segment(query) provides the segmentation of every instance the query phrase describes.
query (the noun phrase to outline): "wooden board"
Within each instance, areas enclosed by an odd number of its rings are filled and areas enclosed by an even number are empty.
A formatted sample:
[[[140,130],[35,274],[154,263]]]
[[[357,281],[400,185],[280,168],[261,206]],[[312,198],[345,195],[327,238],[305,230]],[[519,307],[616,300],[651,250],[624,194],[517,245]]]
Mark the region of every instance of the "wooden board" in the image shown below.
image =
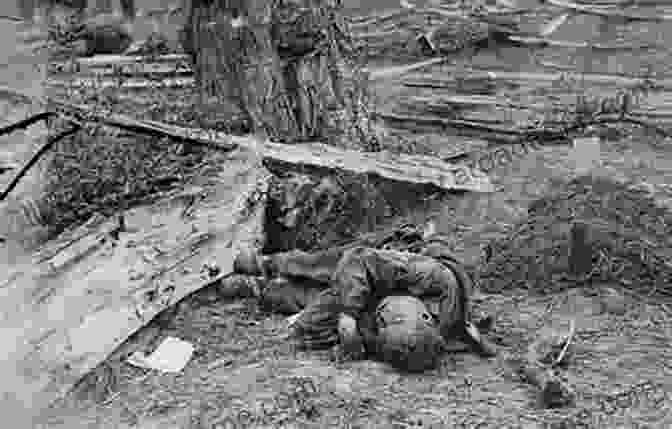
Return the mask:
[[[114,219],[99,219],[63,235],[45,246],[29,263],[4,274],[0,280],[0,340],[4,346],[0,354],[0,373],[3,379],[0,411],[12,419],[12,428],[29,428],[39,413],[64,394],[84,375],[102,361],[133,333],[147,323],[159,312],[213,281],[202,269],[204,262],[214,261],[225,275],[231,273],[236,249],[243,244],[260,245],[263,238],[264,197],[269,175],[254,152],[243,149],[231,152],[220,174],[201,183],[203,192],[197,195],[175,195],[151,206],[132,209],[125,214],[127,232],[121,232],[117,241],[111,236],[118,222]]]
[[[51,99],[50,110],[58,112],[74,120],[96,122],[115,127],[162,136],[177,138],[223,150],[229,150],[235,147],[243,147],[259,152],[261,157],[268,160],[300,166],[307,166],[376,175],[385,179],[418,184],[432,184],[446,190],[461,190],[481,192],[494,192],[494,186],[486,176],[473,171],[464,172],[465,167],[447,163],[435,157],[414,155],[398,154],[387,151],[364,153],[359,151],[340,148],[319,143],[307,143],[288,145],[250,137],[235,136],[220,132],[182,127],[149,120],[137,120],[129,116],[102,112],[91,112],[84,106],[73,105],[60,100]]]

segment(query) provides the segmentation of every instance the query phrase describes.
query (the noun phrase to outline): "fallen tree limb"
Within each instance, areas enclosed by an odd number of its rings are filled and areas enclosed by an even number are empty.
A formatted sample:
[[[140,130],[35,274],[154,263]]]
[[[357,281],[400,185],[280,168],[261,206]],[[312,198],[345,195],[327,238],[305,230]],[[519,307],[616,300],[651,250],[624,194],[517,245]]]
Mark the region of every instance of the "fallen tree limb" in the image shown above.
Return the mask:
[[[144,74],[171,75],[177,70],[179,74],[188,75],[194,73],[187,64],[171,64],[167,61],[163,63],[136,64],[131,60],[135,57],[111,56],[104,56],[105,58],[92,57],[86,60],[96,59],[96,74],[103,76],[116,74],[114,68],[120,64],[124,67],[129,64],[125,70],[127,75]],[[438,57],[400,66],[382,67],[368,70],[372,79],[382,79],[400,75],[429,66],[439,64],[449,60],[445,57]],[[97,89],[98,79],[88,78],[83,80],[71,79],[68,75],[58,79],[53,79],[51,85],[68,86],[74,83],[75,86],[89,86]],[[169,87],[190,86],[194,80],[190,78],[183,78],[179,79],[165,79],[159,80]],[[139,80],[135,79],[125,88],[137,89],[155,86],[150,79]],[[103,79],[107,86],[118,86],[118,80],[111,79]],[[66,67],[62,62],[59,66]]]
[[[497,107],[522,110],[531,110],[539,112],[545,112],[553,110],[566,109],[570,106],[566,103],[554,102],[553,101],[536,103],[518,103],[510,101],[503,97],[484,95],[438,95],[431,97],[414,96],[405,101],[405,105],[418,107],[418,111],[423,110],[432,111],[434,107],[438,110],[444,107],[450,107],[454,106],[463,108],[476,107]],[[645,117],[665,119],[672,119],[672,110],[662,110],[658,107],[654,106],[640,109],[633,109],[627,112],[627,119],[634,119],[637,117]],[[652,127],[657,125],[650,122],[648,125]]]
[[[68,65],[63,63],[54,63],[50,64],[51,69],[50,74],[50,78],[69,79],[72,75],[71,70],[73,69],[80,76],[109,76],[113,75],[130,77],[131,76],[155,76],[162,75],[175,77],[182,76],[189,76],[193,74],[192,70],[187,64],[173,63],[144,63],[115,65],[111,64],[88,68]]]
[[[66,130],[56,135],[48,137],[46,143],[34,154],[9,183],[5,190],[0,193],[0,201],[4,201],[9,194],[18,184],[21,179],[39,160],[53,145],[67,136],[76,133],[80,128],[77,124],[68,130]]]
[[[474,69],[465,71],[471,78],[496,79],[501,79],[511,81],[543,81],[547,82],[566,81],[586,82],[586,83],[621,86],[641,86],[645,85],[659,89],[672,90],[672,78],[650,79],[610,74],[584,73],[585,74],[564,72],[552,73],[536,73],[501,71],[491,71],[475,70]],[[452,83],[456,82],[457,78],[429,78],[424,76],[419,78],[410,77],[402,83],[410,87],[427,87],[436,88],[447,87]]]
[[[578,124],[572,127],[568,128],[569,131],[582,129],[590,125],[602,125],[618,123],[620,124],[627,123],[649,129],[653,130],[660,135],[664,137],[672,136],[672,131],[667,130],[657,125],[626,115],[600,115],[593,119],[584,123]]]
[[[405,30],[393,30],[383,30],[374,32],[358,33],[351,36],[356,40],[376,38],[388,38],[393,36],[402,35],[402,36],[409,35],[409,36],[413,34],[411,31]]]
[[[394,66],[370,70],[370,79],[381,79],[403,75],[409,72],[417,70],[434,65],[441,64],[449,60],[447,57],[438,57],[403,66]]]
[[[529,46],[542,48],[549,47],[574,48],[589,48],[595,51],[630,51],[650,49],[658,47],[658,45],[654,44],[633,45],[627,44],[606,44],[600,43],[578,42],[551,39],[546,37],[526,36],[519,36],[511,34],[507,36],[510,41],[519,44]]]
[[[167,88],[180,88],[191,87],[195,84],[193,77],[177,78],[151,79],[134,78],[128,79],[122,79],[111,77],[93,78],[55,79],[49,79],[46,84],[53,87],[80,88],[90,88],[93,90],[99,90],[109,88],[118,88],[122,90],[156,89]]]
[[[188,201],[161,201],[151,206],[135,208],[124,213],[127,228],[115,238],[110,233],[118,222],[114,219],[92,222],[47,243],[31,263],[4,274],[0,280],[0,310],[4,321],[0,339],[7,347],[2,347],[0,373],[4,380],[0,398],[0,410],[12,415],[14,427],[32,427],[42,411],[69,391],[75,383],[124,343],[127,338],[162,312],[192,293],[233,273],[233,261],[239,246],[260,246],[263,241],[264,201],[269,175],[249,151],[243,150],[231,154],[219,176],[208,181],[204,198],[197,203],[188,220],[181,215]],[[214,277],[201,269],[206,261],[215,263],[221,273]]]
[[[105,67],[112,65],[123,65],[136,64],[146,62],[147,58],[142,56],[114,55],[96,55],[92,57],[87,57],[77,58],[76,62],[82,66],[90,68]],[[165,55],[155,56],[151,57],[153,63],[164,63],[189,62],[189,57],[185,54],[169,54]]]
[[[0,128],[0,136],[8,134],[20,129],[24,129],[35,123],[45,120],[54,115],[53,113],[49,112],[42,112],[31,116],[23,120],[16,122],[4,127]]]
[[[586,14],[608,18],[616,18],[621,19],[627,22],[635,21],[658,22],[672,21],[672,15],[659,14],[653,15],[645,15],[628,13],[614,8],[594,7],[596,6],[583,5],[564,0],[546,0],[549,4],[557,7],[567,9]]]
[[[550,123],[547,128],[527,129],[521,129],[489,125],[483,122],[444,118],[434,116],[402,115],[377,112],[374,116],[388,121],[412,123],[445,127],[462,128],[476,131],[521,138],[535,138],[560,139],[564,138],[566,133],[572,131],[579,131],[589,126],[619,123],[627,123],[650,129],[665,137],[672,135],[672,131],[667,130],[657,125],[626,115],[609,114],[596,116],[596,117],[571,126],[564,123]],[[500,141],[515,143],[520,140],[510,140],[499,138]]]
[[[359,28],[371,26],[371,25],[375,24],[379,25],[383,22],[406,15],[417,13],[417,11],[415,10],[400,8],[383,13],[377,14],[372,17],[363,17],[355,22],[351,22],[349,26],[353,31]]]
[[[497,134],[501,134],[511,136],[520,136],[524,134],[518,129],[507,127],[498,127],[477,122],[457,119],[452,119],[424,116],[411,116],[382,112],[375,112],[375,117],[389,121],[404,122],[412,122],[422,124],[444,126],[459,128],[466,128],[478,131]]]

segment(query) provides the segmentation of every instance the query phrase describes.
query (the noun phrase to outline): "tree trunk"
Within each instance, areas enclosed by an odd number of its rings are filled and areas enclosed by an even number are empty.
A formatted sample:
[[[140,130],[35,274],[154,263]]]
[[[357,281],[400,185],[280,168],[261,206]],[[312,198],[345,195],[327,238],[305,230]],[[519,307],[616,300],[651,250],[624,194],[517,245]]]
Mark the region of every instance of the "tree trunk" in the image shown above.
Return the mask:
[[[113,10],[112,4],[112,0],[93,0],[88,3],[93,9],[95,14],[102,14],[111,13]],[[90,4],[93,3],[93,5]]]
[[[36,1],[32,0],[17,0],[18,10],[21,18],[27,21],[32,21],[35,12],[36,6]]]
[[[124,17],[131,20],[135,19],[136,10],[135,7],[135,1],[133,0],[120,0],[120,8],[122,13]]]
[[[217,102],[244,119],[250,132],[267,134],[271,138],[287,142],[323,139],[343,146],[358,146],[359,135],[368,135],[367,118],[360,82],[366,78],[354,72],[355,67],[348,59],[348,31],[343,24],[337,5],[328,0],[191,0],[185,34],[185,47],[192,57],[194,72],[204,100],[216,97]]]

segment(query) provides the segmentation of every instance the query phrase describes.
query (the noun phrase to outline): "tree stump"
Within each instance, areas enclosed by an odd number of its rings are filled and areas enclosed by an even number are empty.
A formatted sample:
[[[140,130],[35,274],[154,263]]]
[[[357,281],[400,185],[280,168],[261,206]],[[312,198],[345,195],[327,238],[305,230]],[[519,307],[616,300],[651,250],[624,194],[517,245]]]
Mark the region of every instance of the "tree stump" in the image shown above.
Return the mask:
[[[276,140],[288,142],[324,140],[344,146],[352,146],[349,141],[368,134],[368,113],[362,107],[364,98],[358,84],[352,85],[352,76],[363,81],[365,77],[355,72],[355,67],[348,59],[348,43],[349,31],[345,26],[339,11],[340,6],[334,0],[191,0],[185,8],[189,11],[183,38],[185,49],[191,56],[196,79],[205,103],[213,99],[234,114],[239,113],[246,121],[250,133],[263,133]]]

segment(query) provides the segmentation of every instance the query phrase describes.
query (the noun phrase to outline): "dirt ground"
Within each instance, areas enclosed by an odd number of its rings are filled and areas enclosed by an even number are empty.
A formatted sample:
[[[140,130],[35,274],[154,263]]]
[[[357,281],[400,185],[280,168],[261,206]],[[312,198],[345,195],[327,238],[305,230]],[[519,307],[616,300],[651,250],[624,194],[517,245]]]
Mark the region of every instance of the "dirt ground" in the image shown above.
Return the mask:
[[[446,357],[441,369],[421,375],[406,376],[376,362],[335,363],[329,353],[296,352],[284,340],[287,333],[283,317],[261,313],[254,302],[218,301],[216,294],[200,298],[183,310],[172,326],[161,333],[194,342],[198,352],[181,375],[149,373],[124,364],[120,369],[120,382],[103,402],[72,397],[48,419],[48,428],[100,427],[177,428],[193,427],[203,405],[211,428],[218,418],[229,415],[241,427],[397,427],[534,428],[557,427],[640,427],[663,428],[672,426],[671,307],[647,304],[626,295],[626,313],[612,315],[604,299],[592,290],[573,290],[550,296],[530,296],[525,292],[476,296],[476,313],[496,315],[496,324],[490,338],[502,348],[498,358],[487,360],[466,353]],[[555,148],[529,155],[519,163],[494,174],[497,183],[506,190],[491,197],[461,197],[453,202],[448,201],[437,219],[440,230],[455,233],[455,249],[468,262],[474,262],[480,254],[480,246],[503,231],[507,225],[523,214],[525,204],[543,194],[552,184],[552,179],[572,175],[571,150]],[[535,405],[536,390],[516,376],[510,365],[547,327],[564,326],[571,317],[576,323],[575,355],[562,377],[577,390],[577,406],[558,410],[539,410]],[[637,177],[653,186],[661,201],[670,204],[665,178],[672,165],[672,152],[631,140],[603,146],[604,165],[599,174]],[[295,393],[302,381],[309,380],[317,392]]]
[[[476,428],[672,428],[672,304],[648,303],[622,292],[626,304],[623,312],[611,308],[609,299],[596,293],[597,287],[537,297],[522,291],[494,295],[478,294],[474,299],[476,314],[494,314],[496,322],[489,336],[502,350],[498,358],[482,359],[470,354],[447,355],[439,369],[420,375],[403,375],[377,362],[336,362],[330,352],[303,352],[292,349],[287,340],[286,320],[280,316],[260,312],[254,300],[235,301],[219,299],[215,291],[206,291],[193,298],[161,333],[191,341],[196,347],[195,355],[181,374],[164,374],[138,369],[125,364],[115,368],[117,382],[99,395],[72,394],[44,416],[42,428],[259,428],[264,427],[311,428],[442,428],[453,427]],[[468,264],[477,264],[484,245],[525,214],[528,203],[548,192],[558,181],[577,175],[576,162],[583,154],[568,146],[556,146],[531,153],[489,172],[500,191],[486,195],[465,194],[446,197],[434,213],[420,213],[417,218],[434,217],[438,230],[453,235],[455,252]],[[510,366],[547,327],[566,325],[569,319],[576,320],[575,354],[561,376],[576,390],[577,400],[574,407],[550,410],[539,409],[535,404],[536,390],[517,376]],[[601,141],[601,164],[591,172],[617,179],[635,179],[652,192],[660,203],[672,209],[672,147],[670,142],[631,128],[621,137]],[[407,138],[422,141],[427,150],[439,153],[458,139],[448,131],[405,132]],[[412,91],[401,86],[401,79],[376,84],[380,108],[387,108]],[[506,57],[512,64],[529,53],[515,51]],[[609,68],[610,58],[596,59],[596,66]],[[478,58],[490,65],[496,60],[486,54]],[[443,73],[441,66],[430,71],[438,76]]]

